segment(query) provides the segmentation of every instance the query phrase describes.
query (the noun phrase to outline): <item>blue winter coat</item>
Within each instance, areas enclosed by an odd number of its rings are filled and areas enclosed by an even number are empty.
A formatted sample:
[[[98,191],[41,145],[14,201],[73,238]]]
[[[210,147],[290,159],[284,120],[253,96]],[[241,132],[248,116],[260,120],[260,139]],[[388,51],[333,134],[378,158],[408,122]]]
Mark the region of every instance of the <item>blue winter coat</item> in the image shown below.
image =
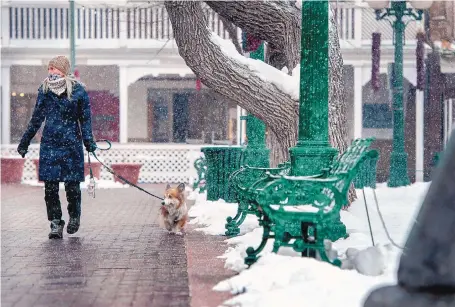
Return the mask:
[[[57,181],[62,182],[75,181],[84,182],[84,153],[82,141],[93,141],[91,121],[91,114],[89,98],[87,92],[81,84],[78,83],[74,85],[71,99],[68,99],[66,92],[59,96],[49,90],[45,94],[40,86],[38,95],[34,111],[26,132],[24,134],[21,141],[22,144],[29,144],[45,120],[45,124],[41,140],[39,163],[39,180],[44,181]]]

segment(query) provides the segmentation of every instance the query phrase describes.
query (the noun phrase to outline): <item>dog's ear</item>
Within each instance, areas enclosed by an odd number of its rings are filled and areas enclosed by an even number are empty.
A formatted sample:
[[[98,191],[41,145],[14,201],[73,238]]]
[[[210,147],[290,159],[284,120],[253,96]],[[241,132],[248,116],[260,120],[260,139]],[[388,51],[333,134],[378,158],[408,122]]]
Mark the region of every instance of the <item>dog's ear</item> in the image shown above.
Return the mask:
[[[167,183],[166,188],[166,190],[170,189],[171,187],[169,183]]]
[[[182,183],[177,186],[179,187],[177,187],[179,192],[183,192],[185,189],[185,185],[186,184]]]

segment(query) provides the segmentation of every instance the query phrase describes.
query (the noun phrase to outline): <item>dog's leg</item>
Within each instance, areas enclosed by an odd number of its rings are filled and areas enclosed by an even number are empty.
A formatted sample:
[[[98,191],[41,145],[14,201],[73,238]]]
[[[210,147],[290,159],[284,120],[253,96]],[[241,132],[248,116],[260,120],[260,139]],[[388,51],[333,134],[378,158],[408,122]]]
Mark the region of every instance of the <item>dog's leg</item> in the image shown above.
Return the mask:
[[[176,234],[177,235],[182,235],[181,231],[179,230],[181,230],[179,225],[179,221],[175,221],[173,226],[172,228],[172,232]]]
[[[165,227],[169,232],[173,233],[173,227],[171,223],[166,219],[164,222]]]
[[[187,220],[187,216],[186,215],[181,218],[181,219],[177,221],[174,228],[176,232],[176,234],[181,235],[185,234],[184,233],[184,227],[186,224]]]

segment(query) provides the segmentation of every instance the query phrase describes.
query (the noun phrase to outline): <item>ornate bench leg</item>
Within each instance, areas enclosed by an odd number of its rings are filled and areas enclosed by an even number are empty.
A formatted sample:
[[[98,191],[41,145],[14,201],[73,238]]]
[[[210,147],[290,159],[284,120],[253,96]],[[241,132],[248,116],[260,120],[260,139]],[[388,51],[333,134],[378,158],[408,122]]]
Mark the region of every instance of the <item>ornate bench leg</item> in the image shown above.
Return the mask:
[[[227,218],[227,222],[225,226],[226,230],[225,235],[228,236],[236,236],[240,233],[240,229],[239,227],[244,221],[247,215],[244,211],[240,211],[234,218],[229,217]]]
[[[258,254],[263,250],[270,236],[271,227],[268,221],[263,224],[263,233],[262,240],[259,246],[255,249],[252,247],[248,247],[246,251],[247,255],[247,257],[245,257],[245,264],[249,266],[250,266],[256,262],[258,258]]]
[[[241,201],[239,201],[239,204],[236,215],[233,217],[227,217],[226,219],[227,223],[225,225],[226,232],[225,233],[226,236],[235,236],[239,234],[240,232],[239,226],[243,223],[245,219],[247,214],[248,204],[245,204]]]
[[[274,253],[278,253],[279,248],[285,243],[289,242],[290,238],[290,236],[285,232],[285,228],[283,226],[279,225],[275,225],[275,234],[273,248],[272,252]]]
[[[315,238],[317,234],[317,230],[318,229],[314,228],[314,223],[306,222],[302,222],[301,226],[302,236],[304,244],[315,244],[314,240],[310,240],[309,233],[309,231],[310,227],[314,229],[314,234]],[[305,257],[316,258],[316,248],[305,248],[301,253],[302,257]]]
[[[327,239],[328,239],[333,242],[337,241],[339,239],[343,238],[347,238],[348,236],[346,227],[341,220],[340,216],[338,214],[338,217],[329,225],[327,225],[328,229],[327,235]]]
[[[341,267],[342,262],[338,258],[333,260],[330,260],[324,247],[318,249],[319,253],[320,256],[322,260],[338,267]]]

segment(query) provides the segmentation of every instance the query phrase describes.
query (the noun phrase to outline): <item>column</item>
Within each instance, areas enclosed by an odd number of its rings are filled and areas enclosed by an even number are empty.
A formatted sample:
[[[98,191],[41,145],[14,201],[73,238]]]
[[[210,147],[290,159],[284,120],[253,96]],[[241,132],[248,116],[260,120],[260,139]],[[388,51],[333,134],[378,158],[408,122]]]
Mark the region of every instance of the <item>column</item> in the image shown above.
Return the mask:
[[[10,35],[9,30],[10,32],[10,26],[9,21],[10,23],[9,16],[9,6],[5,5],[1,7],[1,16],[0,20],[1,24],[0,26],[1,30],[1,45],[5,47],[5,46],[9,46],[10,39]]]
[[[247,115],[245,110],[242,108],[238,106],[237,107],[237,137],[238,145],[242,145],[245,141],[246,131],[246,124],[245,120],[242,120],[242,117]]]
[[[416,170],[416,182],[424,182],[424,171],[423,173],[424,167],[424,92],[416,89],[416,152],[415,156],[416,156],[415,164]]]
[[[128,143],[128,84],[129,86],[128,79],[128,67],[123,65],[119,67],[119,98],[120,102],[119,111],[119,123],[120,135],[119,139],[120,143]]]
[[[237,130],[236,128],[237,140],[237,145],[240,145],[241,143],[243,130],[242,132],[242,123],[241,119],[242,113],[242,108],[239,106],[237,106],[237,120],[236,124]]]
[[[11,105],[10,74],[10,65],[6,66],[1,66],[1,80],[0,78],[1,91],[1,144],[10,144],[10,136],[11,138],[10,131]]]
[[[363,119],[363,114],[362,110],[363,106],[362,95],[363,82],[362,70],[363,69],[361,64],[355,64],[354,67],[354,139],[360,138],[362,137]]]
[[[450,139],[451,133],[452,135],[453,125],[453,101],[450,97],[449,102],[449,124],[448,129],[449,127],[448,135],[448,139]]]

